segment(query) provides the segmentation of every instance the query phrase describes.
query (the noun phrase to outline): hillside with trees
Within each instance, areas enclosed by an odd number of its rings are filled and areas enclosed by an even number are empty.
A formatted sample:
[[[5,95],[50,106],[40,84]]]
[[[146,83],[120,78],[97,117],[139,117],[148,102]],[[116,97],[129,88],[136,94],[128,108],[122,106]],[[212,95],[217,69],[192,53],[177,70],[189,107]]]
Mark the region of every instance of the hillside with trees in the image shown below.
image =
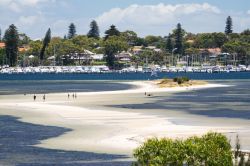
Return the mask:
[[[54,36],[50,28],[43,39],[34,41],[29,38],[26,34],[18,32],[18,28],[12,25],[5,32],[1,42],[6,44],[0,48],[0,61],[2,65],[7,64],[11,66],[19,65],[22,66],[43,64],[44,65],[51,65],[50,56],[55,59],[55,65],[77,65],[107,64],[111,68],[122,67],[124,64],[137,66],[142,65],[154,64],[171,66],[174,65],[181,65],[183,61],[185,65],[189,65],[194,66],[206,63],[224,65],[237,65],[241,64],[248,65],[250,61],[250,30],[247,29],[240,33],[233,32],[233,20],[229,15],[225,22],[225,28],[224,32],[202,33],[194,34],[186,31],[184,27],[179,22],[171,32],[166,32],[166,36],[156,36],[150,35],[143,37],[139,37],[136,32],[130,30],[120,31],[114,24],[104,32],[105,36],[101,38],[98,24],[94,19],[90,24],[90,30],[85,34],[77,34],[75,24],[71,23],[68,28],[67,36],[62,37]],[[74,57],[86,55],[86,50],[96,54],[104,54],[104,59],[98,62],[88,60],[76,61]],[[123,52],[131,54],[128,61],[121,61],[116,55]],[[216,60],[211,62],[212,56],[216,56]],[[31,54],[33,58],[29,59]],[[220,54],[223,54],[222,58]],[[28,60],[30,63],[26,63]]]

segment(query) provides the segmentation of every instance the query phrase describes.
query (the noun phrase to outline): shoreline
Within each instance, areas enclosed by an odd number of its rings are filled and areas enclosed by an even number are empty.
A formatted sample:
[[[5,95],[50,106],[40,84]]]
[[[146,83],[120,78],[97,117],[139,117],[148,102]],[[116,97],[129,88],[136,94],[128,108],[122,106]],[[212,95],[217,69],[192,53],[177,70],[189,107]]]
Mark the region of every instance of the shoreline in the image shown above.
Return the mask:
[[[163,114],[150,115],[143,111],[116,109],[101,108],[93,106],[90,108],[86,107],[82,101],[92,103],[104,100],[108,103],[113,104],[118,97],[122,97],[125,95],[131,96],[136,95],[144,97],[144,92],[151,93],[157,93],[178,92],[227,86],[228,85],[216,84],[198,85],[191,87],[157,88],[152,82],[144,81],[139,81],[135,82],[125,82],[125,84],[130,84],[134,86],[134,89],[115,91],[91,92],[83,92],[77,93],[77,97],[76,101],[68,101],[64,98],[67,93],[59,93],[49,94],[49,100],[45,102],[33,102],[22,99],[18,99],[18,102],[7,100],[4,104],[0,99],[0,108],[7,108],[12,111],[3,111],[0,115],[8,114],[12,116],[16,116],[21,118],[20,121],[35,124],[50,126],[56,126],[73,130],[57,137],[46,140],[42,140],[41,143],[35,146],[50,149],[56,149],[74,151],[82,151],[99,153],[118,154],[127,155],[131,156],[133,148],[134,149],[147,138],[154,137],[160,137],[183,138],[193,135],[200,135],[212,130],[225,133],[231,133],[241,128],[236,127],[215,125],[211,126],[205,125],[175,124],[173,119],[178,119],[178,113],[173,113],[174,116],[167,116]]]

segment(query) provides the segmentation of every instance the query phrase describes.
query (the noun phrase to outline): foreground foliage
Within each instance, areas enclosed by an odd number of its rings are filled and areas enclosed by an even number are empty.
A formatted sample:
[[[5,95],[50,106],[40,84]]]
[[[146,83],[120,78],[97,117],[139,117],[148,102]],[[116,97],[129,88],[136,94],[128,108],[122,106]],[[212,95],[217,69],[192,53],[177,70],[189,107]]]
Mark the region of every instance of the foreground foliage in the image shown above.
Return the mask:
[[[137,160],[138,163],[134,165],[151,166],[181,166],[185,165],[196,166],[204,165],[215,166],[232,166],[233,156],[232,157],[231,147],[229,142],[225,136],[219,133],[212,133],[212,132],[200,137],[191,137],[185,140],[176,140],[165,138],[160,139],[156,138],[149,139],[142,145],[134,151],[134,156]]]

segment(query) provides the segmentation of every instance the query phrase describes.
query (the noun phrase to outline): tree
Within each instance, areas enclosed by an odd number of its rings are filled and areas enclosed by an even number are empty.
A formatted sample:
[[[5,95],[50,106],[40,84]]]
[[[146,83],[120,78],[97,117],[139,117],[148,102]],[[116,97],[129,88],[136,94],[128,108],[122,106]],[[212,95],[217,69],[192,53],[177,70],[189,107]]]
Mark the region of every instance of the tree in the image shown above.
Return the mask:
[[[68,37],[68,39],[70,39],[74,37],[75,37],[76,33],[76,28],[74,24],[72,22],[69,26]]]
[[[46,33],[45,37],[43,41],[43,45],[41,50],[40,53],[40,59],[42,63],[43,63],[45,51],[46,47],[49,45],[51,38],[51,32],[50,28],[49,28]]]
[[[110,37],[105,41],[104,46],[104,53],[106,56],[106,61],[108,66],[112,69],[116,68],[115,67],[114,64],[115,66],[116,57],[115,59],[115,54],[116,54],[121,51],[129,49],[128,48],[128,47],[127,43],[120,39],[120,38],[116,36],[112,36]]]
[[[116,26],[115,25],[111,25],[110,28],[111,29],[106,30],[105,33],[106,34],[104,40],[107,40],[109,37],[114,36],[119,36],[120,35],[120,31],[116,29]]]
[[[5,61],[6,57],[5,56],[6,52],[4,48],[0,48],[0,61],[1,63],[0,64],[3,65]]]
[[[138,38],[136,33],[134,31],[130,31],[128,30],[126,31],[121,33],[121,36],[127,41],[128,45],[134,46],[135,45]]]
[[[171,35],[170,33],[167,38],[166,44],[166,48],[167,52],[171,53],[173,48],[172,40]]]
[[[228,35],[232,33],[233,31],[232,27],[233,25],[232,18],[229,16],[228,16],[226,21],[225,34]]]
[[[100,35],[100,33],[98,25],[96,21],[94,19],[90,24],[90,29],[87,35],[89,38],[94,38],[99,39]]]
[[[19,44],[20,46],[30,44],[28,43],[32,40],[24,33],[20,33],[19,36]]]
[[[17,29],[13,23],[12,25],[10,25],[8,29],[6,31],[4,37],[5,45],[6,45],[5,47],[7,60],[9,65],[11,66],[15,66],[17,62],[18,50],[18,44],[19,38]]]
[[[231,147],[229,142],[225,136],[219,133],[209,133],[200,137],[191,137],[185,140],[176,140],[165,138],[159,139],[155,138],[147,140],[147,141],[134,151],[134,156],[137,160],[139,165],[161,165],[178,166],[189,165],[202,165],[225,166],[231,166],[233,165],[232,161],[233,157],[231,150]]]
[[[38,40],[34,41],[32,41],[29,43],[30,49],[28,51],[29,56],[30,55],[35,55],[33,56],[39,57],[41,49],[43,44],[42,41]]]
[[[183,38],[184,34],[180,23],[178,23],[177,26],[176,30],[174,31],[175,41],[175,48],[177,48],[176,53],[181,54],[183,53]]]

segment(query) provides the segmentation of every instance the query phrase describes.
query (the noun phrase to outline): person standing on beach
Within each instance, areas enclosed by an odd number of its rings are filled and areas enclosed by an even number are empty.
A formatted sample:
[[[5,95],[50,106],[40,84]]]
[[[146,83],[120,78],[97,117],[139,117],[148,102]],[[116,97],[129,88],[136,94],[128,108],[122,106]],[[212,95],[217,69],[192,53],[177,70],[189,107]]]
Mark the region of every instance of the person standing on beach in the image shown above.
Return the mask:
[[[74,100],[75,97],[74,92],[72,96]]]
[[[35,93],[33,97],[34,101],[36,100],[36,96]]]
[[[76,92],[75,94],[75,98],[77,98]]]
[[[43,101],[45,101],[45,93],[43,96]]]
[[[68,92],[68,100],[70,98],[70,94]]]

